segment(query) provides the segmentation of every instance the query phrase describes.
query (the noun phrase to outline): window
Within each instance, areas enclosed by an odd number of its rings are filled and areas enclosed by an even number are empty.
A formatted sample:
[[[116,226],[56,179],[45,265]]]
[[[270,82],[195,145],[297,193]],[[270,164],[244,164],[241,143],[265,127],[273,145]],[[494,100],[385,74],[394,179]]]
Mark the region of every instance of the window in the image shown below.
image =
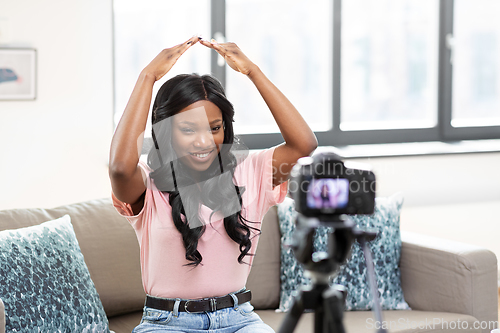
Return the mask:
[[[500,26],[496,13],[500,13],[500,2],[494,0],[464,1],[457,0],[455,4],[454,13],[454,28],[453,63],[454,71],[453,75],[452,112],[451,126],[458,127],[500,125]]]
[[[163,48],[181,42],[194,34],[237,42],[242,49],[286,95],[294,104],[316,133],[321,145],[344,145],[378,143],[470,140],[500,138],[500,27],[495,16],[500,9],[498,0],[271,0],[189,0],[181,2],[114,0],[115,72],[115,122],[119,120],[140,70]],[[164,80],[183,72],[212,73],[220,79],[236,109],[235,130],[250,148],[263,148],[282,143],[282,138],[268,109],[249,79],[227,68],[215,52],[196,46],[181,58]]]
[[[173,3],[169,1],[155,0],[144,0],[139,2],[132,0],[116,0],[113,2],[114,22],[114,76],[115,102],[114,123],[118,124],[141,70],[165,47],[173,46],[182,42],[195,34],[210,35],[210,8],[210,0],[186,0]],[[194,48],[189,52],[183,55],[169,73],[156,84],[153,93],[153,99],[162,83],[177,74],[194,72],[201,73],[210,73],[210,50],[205,48]],[[151,127],[149,121],[146,130],[146,137],[151,137]]]
[[[314,131],[327,131],[331,129],[331,108],[332,38],[333,34],[332,23],[333,13],[331,0],[316,0],[306,3],[302,0],[226,0],[226,32],[227,40],[236,41],[242,49],[284,93],[291,101],[297,109],[302,111],[302,115]],[[235,130],[242,134],[280,132],[267,107],[258,92],[247,78],[232,70],[226,72],[228,98],[232,101],[236,108]]]
[[[431,128],[437,125],[438,42],[438,17],[439,7],[437,1],[363,0],[351,0],[342,2],[340,88],[340,131],[413,128]]]

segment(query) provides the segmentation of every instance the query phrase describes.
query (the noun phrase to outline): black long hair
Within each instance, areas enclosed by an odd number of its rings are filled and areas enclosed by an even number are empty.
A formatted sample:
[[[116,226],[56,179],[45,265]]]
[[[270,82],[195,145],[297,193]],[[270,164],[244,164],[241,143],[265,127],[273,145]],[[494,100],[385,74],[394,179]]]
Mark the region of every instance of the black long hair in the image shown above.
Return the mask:
[[[234,171],[238,162],[233,152],[234,148],[240,149],[243,145],[234,135],[233,127],[234,109],[231,103],[226,98],[224,89],[218,80],[210,75],[183,74],[174,77],[164,83],[157,93],[153,106],[152,122],[153,126],[153,131],[152,135],[154,144],[148,155],[148,165],[153,170],[150,175],[158,189],[169,194],[169,202],[172,208],[172,216],[174,224],[181,234],[186,251],[185,258],[189,261],[188,266],[198,266],[202,261],[202,255],[197,249],[198,241],[205,231],[205,225],[200,220],[198,212],[201,203],[209,207],[215,212],[219,211],[223,214],[225,230],[231,239],[239,244],[240,254],[238,258],[238,263],[243,263],[243,259],[248,253],[251,247],[251,229],[259,230],[248,225],[248,221],[241,214],[244,187],[236,186],[233,181]],[[222,114],[224,127],[224,140],[218,156],[206,171],[200,173],[202,181],[201,192],[191,185],[194,181],[176,154],[172,146],[172,117],[188,106],[200,100],[210,101],[220,109]],[[179,188],[182,192],[182,201],[180,196]]]

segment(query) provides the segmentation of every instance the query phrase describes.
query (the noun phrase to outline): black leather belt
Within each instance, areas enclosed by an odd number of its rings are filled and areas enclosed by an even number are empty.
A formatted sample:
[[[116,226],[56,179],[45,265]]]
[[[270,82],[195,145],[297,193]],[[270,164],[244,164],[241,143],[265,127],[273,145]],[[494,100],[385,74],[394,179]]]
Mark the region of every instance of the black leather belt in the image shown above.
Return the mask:
[[[196,300],[181,300],[178,311],[182,312],[195,313],[210,312],[234,306],[233,298],[229,295],[221,297],[208,298]],[[176,300],[174,299],[167,299],[152,297],[147,294],[145,306],[160,310],[169,311],[173,311]],[[238,304],[242,304],[251,300],[251,290],[246,290],[235,294],[238,300]]]

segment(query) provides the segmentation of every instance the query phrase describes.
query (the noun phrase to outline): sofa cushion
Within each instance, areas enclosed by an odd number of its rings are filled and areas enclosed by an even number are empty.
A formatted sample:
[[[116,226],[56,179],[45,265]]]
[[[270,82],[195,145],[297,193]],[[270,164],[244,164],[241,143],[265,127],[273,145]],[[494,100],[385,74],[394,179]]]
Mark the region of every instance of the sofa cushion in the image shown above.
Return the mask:
[[[5,304],[6,320],[6,331],[13,332],[39,331],[44,332],[72,332],[76,331],[109,332],[107,318],[98,295],[96,291],[78,244],[69,216],[65,215],[61,218],[34,226],[0,232],[0,296]]]
[[[0,230],[20,228],[38,224],[42,222],[58,218],[66,214],[70,215],[73,226],[92,279],[98,292],[107,315],[111,316],[141,310],[144,304],[145,296],[142,285],[139,258],[139,245],[134,231],[126,219],[118,215],[109,198],[105,198],[49,209],[17,209],[0,211]]]
[[[255,257],[253,262],[251,271],[247,281],[246,287],[252,291],[252,300],[251,302],[255,309],[275,309],[279,306],[280,290],[280,234],[276,206],[272,206],[265,216],[262,223],[261,234]]]
[[[399,225],[400,210],[403,200],[399,194],[388,198],[376,198],[376,210],[373,215],[361,215],[351,217],[360,229],[375,228],[378,232],[377,238],[368,244],[373,255],[380,300],[383,309],[401,310],[410,308],[404,299],[401,283],[399,264],[401,253],[401,241]],[[282,249],[280,311],[287,311],[293,303],[293,297],[301,285],[308,284],[310,279],[305,278],[302,266],[297,262],[292,250],[284,245],[289,242],[295,229],[295,216],[294,203],[292,199],[288,198],[283,203],[278,205],[278,212],[282,237]],[[351,257],[341,268],[332,283],[346,286],[348,291],[345,305],[347,310],[369,310],[374,306],[368,282],[364,255],[359,243],[355,242],[352,247]],[[314,247],[316,251],[327,251],[327,238],[332,229],[320,226],[315,232]]]

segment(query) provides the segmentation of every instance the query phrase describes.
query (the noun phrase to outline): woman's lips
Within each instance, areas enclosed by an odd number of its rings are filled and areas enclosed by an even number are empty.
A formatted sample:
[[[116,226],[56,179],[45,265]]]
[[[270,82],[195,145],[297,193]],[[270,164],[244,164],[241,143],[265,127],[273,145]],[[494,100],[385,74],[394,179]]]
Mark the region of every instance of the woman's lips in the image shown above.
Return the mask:
[[[211,151],[196,153],[190,153],[191,157],[196,160],[202,162],[204,162],[210,159],[210,157],[214,150],[209,150]]]

